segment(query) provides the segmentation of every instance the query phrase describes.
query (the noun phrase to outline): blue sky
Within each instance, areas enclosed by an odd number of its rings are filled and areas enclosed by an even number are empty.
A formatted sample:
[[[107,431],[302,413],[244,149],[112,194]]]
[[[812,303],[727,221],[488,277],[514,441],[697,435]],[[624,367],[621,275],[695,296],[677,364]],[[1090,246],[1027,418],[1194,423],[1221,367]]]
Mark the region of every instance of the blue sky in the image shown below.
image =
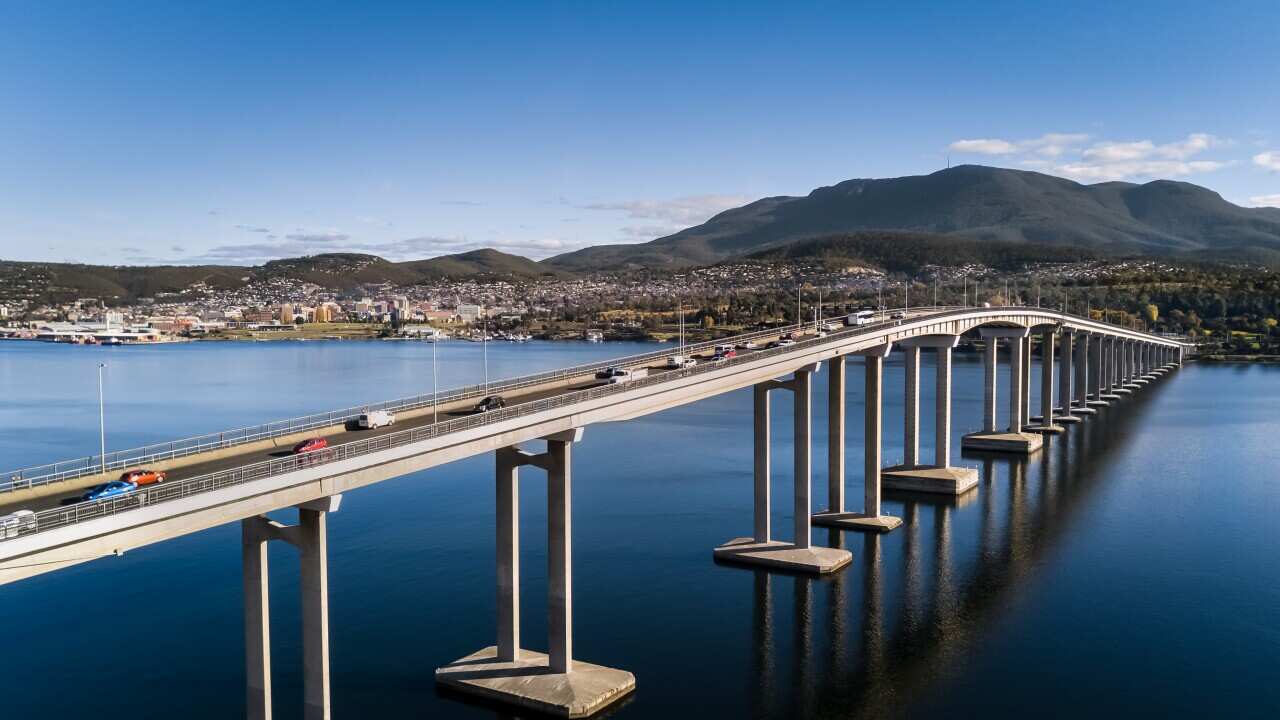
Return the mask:
[[[532,3],[0,2],[0,258],[134,264],[204,262],[254,264],[270,258],[336,250],[368,251],[399,261],[488,246],[540,258],[592,244],[648,241],[760,196],[798,194],[853,177],[886,177],[933,172],[950,160],[1040,170],[1087,182],[1171,177],[1207,185],[1237,204],[1280,204],[1280,3],[1211,3],[793,3]]]

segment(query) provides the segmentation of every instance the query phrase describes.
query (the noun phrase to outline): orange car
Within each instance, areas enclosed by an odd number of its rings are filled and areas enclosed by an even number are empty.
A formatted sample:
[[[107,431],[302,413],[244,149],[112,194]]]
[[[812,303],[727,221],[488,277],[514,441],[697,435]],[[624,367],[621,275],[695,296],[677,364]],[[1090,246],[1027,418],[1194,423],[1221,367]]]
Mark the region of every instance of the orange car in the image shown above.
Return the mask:
[[[130,482],[140,486],[164,482],[167,477],[166,473],[162,471],[153,471],[145,469],[135,469],[123,473],[119,480],[126,482]]]

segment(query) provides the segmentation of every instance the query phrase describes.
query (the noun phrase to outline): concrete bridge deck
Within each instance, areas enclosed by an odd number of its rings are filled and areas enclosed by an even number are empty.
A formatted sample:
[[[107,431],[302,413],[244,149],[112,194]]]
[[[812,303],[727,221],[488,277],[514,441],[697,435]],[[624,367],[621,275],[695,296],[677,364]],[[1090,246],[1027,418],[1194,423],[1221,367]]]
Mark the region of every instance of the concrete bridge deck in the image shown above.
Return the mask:
[[[111,500],[62,503],[81,486],[102,480],[83,463],[47,482],[9,483],[4,512],[20,507],[38,512],[0,537],[0,585],[230,522],[242,521],[245,540],[246,636],[250,717],[269,717],[269,675],[265,670],[265,544],[283,539],[302,551],[307,665],[306,696],[307,717],[328,717],[328,678],[325,519],[347,491],[481,453],[497,453],[499,518],[499,637],[485,678],[515,668],[529,674],[528,662],[520,662],[515,478],[521,464],[546,469],[553,506],[549,508],[551,643],[536,678],[499,684],[512,702],[558,713],[555,698],[574,697],[573,707],[598,709],[625,693],[592,673],[572,673],[569,449],[588,425],[637,417],[742,388],[755,387],[755,533],[718,548],[717,559],[820,573],[837,571],[849,563],[848,551],[811,546],[811,521],[846,530],[891,532],[902,520],[880,514],[882,360],[896,347],[907,353],[906,464],[889,469],[891,480],[918,490],[958,495],[974,488],[968,470],[950,466],[951,349],[962,334],[978,331],[985,345],[984,431],[965,437],[976,448],[1021,453],[1036,452],[1064,414],[1088,417],[1088,404],[1124,401],[1112,391],[1179,365],[1187,346],[1179,341],[1037,307],[922,309],[868,325],[802,336],[792,345],[748,351],[721,362],[668,370],[664,362],[678,347],[606,363],[651,369],[649,376],[618,385],[595,382],[589,367],[492,384],[510,402],[507,408],[476,415],[465,411],[481,393],[453,393],[438,413],[416,401],[388,428],[360,432],[317,420],[303,433],[328,435],[331,447],[319,453],[295,457],[286,450],[297,438],[286,423],[275,435],[167,457],[170,480]],[[769,392],[795,394],[795,534],[791,543],[774,540],[769,525]],[[862,355],[866,364],[864,507],[859,513],[844,509],[844,371],[848,355]],[[813,374],[826,364],[831,375],[828,403],[828,508],[810,516],[810,396]],[[938,353],[937,456],[927,465],[918,455],[920,349]],[[1009,428],[995,427],[997,347],[1003,342],[1010,348]],[[1042,340],[1042,418],[1031,426],[1029,390],[1033,332]],[[266,512],[299,507],[300,524],[288,528],[264,519]],[[793,327],[695,345],[695,352],[748,337],[762,344]],[[535,455],[519,450],[520,443],[546,439],[548,452]],[[1054,359],[1061,361],[1057,404],[1054,400]],[[454,683],[460,675],[444,669],[439,682]],[[498,693],[491,682],[474,692]],[[594,701],[582,694],[603,693]]]

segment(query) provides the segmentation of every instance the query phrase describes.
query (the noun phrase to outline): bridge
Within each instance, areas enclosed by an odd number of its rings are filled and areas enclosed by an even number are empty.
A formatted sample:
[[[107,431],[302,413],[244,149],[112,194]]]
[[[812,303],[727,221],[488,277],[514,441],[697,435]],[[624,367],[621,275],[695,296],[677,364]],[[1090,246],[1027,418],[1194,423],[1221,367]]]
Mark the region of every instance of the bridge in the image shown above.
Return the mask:
[[[812,544],[812,525],[874,533],[891,532],[903,522],[882,512],[881,491],[893,488],[952,496],[976,492],[977,471],[951,464],[951,354],[963,335],[983,344],[983,428],[962,438],[964,448],[1016,455],[1035,454],[1068,423],[1081,422],[1180,366],[1191,347],[1182,341],[1048,309],[1029,307],[926,308],[883,315],[871,324],[820,332],[816,323],[782,328],[483,385],[277,422],[5,473],[0,489],[0,514],[29,509],[0,530],[0,585],[229,523],[242,524],[247,715],[268,719],[272,707],[266,544],[281,540],[299,549],[306,718],[330,717],[327,579],[327,522],[348,491],[486,452],[495,454],[497,616],[495,643],[436,671],[437,684],[494,701],[570,717],[589,716],[633,690],[632,673],[575,659],[572,647],[572,448],[591,424],[627,420],[747,387],[753,388],[753,533],[712,549],[716,561],[798,573],[835,573],[853,560],[849,550]],[[520,636],[519,475],[522,466],[545,471],[548,485],[548,653],[522,648]],[[789,541],[775,538],[770,520],[770,397],[775,391],[794,394],[794,527]],[[846,366],[850,355],[862,358],[865,382],[863,496],[861,508],[850,508],[845,495]],[[883,362],[896,349],[905,360],[904,463],[883,468]],[[829,376],[826,408],[828,488],[825,510],[811,510],[813,376],[824,367]],[[168,481],[96,502],[67,501],[66,496],[140,465],[168,471]],[[920,455],[921,354],[935,352],[935,454],[928,460]],[[717,343],[742,347],[735,357],[685,366],[667,363],[675,354],[709,354]],[[363,431],[353,426],[358,413],[376,409],[396,411],[395,426]],[[1031,364],[1037,340],[1042,367],[1038,416],[1030,405]],[[623,383],[599,381],[595,374],[609,366],[649,370]],[[329,439],[328,449],[301,456],[287,452],[294,442],[317,435]],[[469,410],[481,397],[497,394],[507,399],[507,407],[482,413]],[[298,522],[290,526],[267,518],[265,513],[297,507]],[[998,381],[1002,345],[1010,370],[1005,388]],[[1001,392],[1008,407],[1006,426],[996,423]]]

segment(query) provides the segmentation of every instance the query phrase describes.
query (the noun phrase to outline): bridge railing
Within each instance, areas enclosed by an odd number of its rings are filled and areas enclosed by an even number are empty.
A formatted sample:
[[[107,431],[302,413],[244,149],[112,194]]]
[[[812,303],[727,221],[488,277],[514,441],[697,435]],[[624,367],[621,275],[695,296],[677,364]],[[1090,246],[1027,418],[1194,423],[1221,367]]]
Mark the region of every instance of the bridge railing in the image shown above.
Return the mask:
[[[601,385],[495,410],[333,446],[322,451],[268,460],[244,466],[142,488],[114,498],[86,502],[40,511],[0,536],[0,540],[46,531],[94,519],[309,468],[333,463],[427,440],[443,435],[538,413],[647,386],[655,385],[777,355],[781,355],[829,342],[831,338],[885,329],[899,324],[902,320],[886,320],[876,323],[837,330],[826,338],[811,336],[797,341],[795,345],[756,350],[716,363],[704,363],[615,384]],[[743,341],[751,338],[798,331],[796,325],[716,341],[685,346],[686,355],[730,340]],[[632,361],[678,354],[678,351],[633,356]],[[805,323],[804,328],[813,328],[812,323]]]
[[[805,323],[763,330],[707,341],[662,349],[657,351],[553,370],[490,383],[472,385],[448,390],[321,413],[109,453],[105,456],[93,456],[12,471],[4,474],[5,480],[0,482],[0,493],[44,485],[115,470],[124,470],[201,453],[353,422],[361,413],[378,410],[398,412],[508,392],[555,381],[590,375],[611,366],[633,367],[660,361],[679,354],[702,354],[720,344],[740,343],[787,333],[801,332],[814,327],[813,320]],[[871,325],[851,326],[840,332],[863,332],[898,322],[889,318],[894,314],[929,308],[939,320],[980,309],[996,311],[1012,309],[1038,310],[1064,315],[1060,310],[1006,306],[983,308],[951,306],[919,306],[915,308],[886,309],[878,312],[880,321]],[[1070,314],[1084,321],[1099,323],[1085,316]],[[825,322],[838,321],[841,315]]]
[[[425,408],[495,394],[507,393],[542,384],[589,375],[614,366],[634,366],[644,363],[664,360],[681,352],[678,346],[657,351],[564,368],[483,384],[478,384],[324,412],[138,447],[9,471],[0,476],[0,493],[40,486],[113,471],[121,471],[207,452],[355,422],[361,413],[381,410],[400,412]],[[742,334],[717,340],[686,344],[683,351],[687,354],[703,353],[719,344],[752,340],[811,327],[811,322]]]

